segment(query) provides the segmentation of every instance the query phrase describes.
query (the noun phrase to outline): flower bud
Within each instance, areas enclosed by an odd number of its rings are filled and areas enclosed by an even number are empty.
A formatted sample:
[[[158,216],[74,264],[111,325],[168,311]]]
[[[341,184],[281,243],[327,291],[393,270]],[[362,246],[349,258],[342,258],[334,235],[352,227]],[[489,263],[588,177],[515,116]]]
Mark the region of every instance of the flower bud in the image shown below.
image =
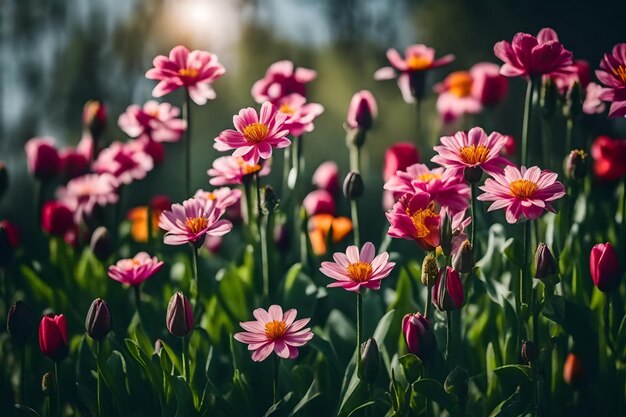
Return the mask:
[[[461,308],[464,302],[464,294],[459,272],[448,266],[444,273],[443,269],[439,271],[438,279],[436,281],[433,288],[432,297],[433,304],[441,311],[449,311],[459,309]]]
[[[32,332],[33,326],[33,317],[27,304],[20,300],[19,300],[11,306],[7,316],[7,332],[20,344],[24,344]]]
[[[552,78],[546,77],[545,81],[543,82],[540,94],[539,102],[542,115],[545,119],[550,119],[554,114],[556,110],[558,90],[556,85]]]
[[[26,143],[25,148],[27,159],[27,163],[30,173],[40,180],[49,180],[56,176],[59,172],[61,167],[59,154],[54,143],[54,139],[50,138],[32,138]]]
[[[42,206],[41,221],[42,229],[47,233],[56,236],[63,236],[74,228],[75,224],[73,211],[64,203],[59,201],[48,201]]]
[[[376,340],[371,337],[361,344],[361,354],[360,358],[361,364],[358,375],[360,379],[371,384],[376,380],[380,367],[380,358],[379,351]]]
[[[308,194],[304,199],[302,204],[306,211],[308,216],[312,216],[316,214],[325,213],[334,215],[335,211],[335,202],[333,196],[328,192],[324,190],[314,190]]]
[[[163,343],[162,339],[158,339],[155,341],[154,348],[154,354],[160,355],[163,348]]]
[[[60,314],[61,315],[48,314],[42,318],[39,328],[39,344],[42,352],[56,362],[63,360],[68,355],[68,342],[66,321],[64,315]]]
[[[90,247],[92,251],[96,258],[102,262],[104,262],[113,254],[114,250],[114,243],[112,238],[106,227],[100,226],[92,233],[90,243]]]
[[[420,313],[404,315],[402,326],[404,338],[409,352],[419,357],[421,361],[426,361],[431,354],[436,350],[436,340],[428,319]]]
[[[533,342],[525,339],[522,343],[520,354],[521,358],[524,363],[529,363],[533,362],[538,359],[539,355],[539,347]]]
[[[42,378],[41,385],[42,392],[45,398],[46,397],[50,397],[54,393],[56,388],[55,386],[54,379],[55,381],[54,375],[50,372],[46,372],[43,376]]]
[[[166,325],[171,334],[178,337],[185,337],[192,331],[194,324],[194,319],[192,310],[189,302],[182,292],[178,292],[173,295],[169,301],[166,316]]]
[[[345,178],[343,185],[343,191],[344,195],[348,200],[352,200],[360,198],[363,194],[364,190],[364,184],[360,173],[351,170]]]
[[[569,353],[564,364],[563,369],[563,378],[566,383],[574,386],[579,385],[582,381],[584,370],[583,365],[581,361],[577,355],[573,353]]]
[[[429,253],[429,254],[425,256],[423,260],[422,267],[421,281],[424,286],[430,286],[434,285],[437,279],[439,269],[437,261],[434,255]]]
[[[368,130],[372,127],[373,121],[377,115],[377,103],[372,93],[366,90],[362,90],[353,95],[351,100],[347,117],[347,124],[351,129]]]
[[[476,184],[481,180],[483,175],[483,171],[481,167],[477,166],[475,167],[466,167],[464,170],[464,178],[467,183],[471,185]]]
[[[406,142],[400,142],[402,143],[397,143],[391,146],[386,150],[384,158],[383,175],[383,180],[386,182],[400,170],[403,171],[408,167],[414,164],[419,163],[421,159],[418,151],[414,144]]]
[[[2,198],[8,188],[9,183],[8,172],[7,168],[4,162],[0,161],[0,199]]]
[[[622,271],[619,264],[617,254],[612,244],[608,242],[597,244],[593,247],[590,254],[590,269],[591,277],[595,286],[602,292],[609,292],[616,289],[619,285],[622,277]]]
[[[588,162],[589,158],[587,153],[582,150],[572,150],[565,159],[564,164],[564,172],[567,178],[573,180],[580,180],[584,178],[587,174],[588,170]]]
[[[555,260],[548,246],[544,243],[539,243],[535,253],[535,272],[534,277],[540,279],[544,279],[552,276],[557,273],[557,265]]]
[[[451,394],[455,394],[462,402],[466,400],[468,389],[469,377],[468,373],[466,369],[458,366],[456,366],[453,370],[447,377],[444,383],[444,387],[445,391]]]
[[[86,317],[85,326],[86,333],[92,338],[97,341],[102,341],[108,334],[111,331],[112,323],[110,310],[108,304],[104,300],[97,298],[92,303]]]
[[[468,239],[465,239],[461,244],[459,248],[454,253],[452,257],[452,267],[460,273],[467,273],[471,272],[475,265],[473,255],[473,247]]]
[[[327,191],[332,194],[334,194],[338,191],[339,185],[339,172],[337,164],[333,161],[326,161],[319,165],[312,177],[312,182],[318,189],[322,189]]]
[[[452,222],[450,216],[446,213],[441,224],[440,233],[440,244],[442,251],[443,255],[448,256],[450,255],[452,248],[452,239],[453,235],[452,226]]]
[[[270,214],[274,212],[279,206],[279,200],[271,186],[265,186],[262,190],[262,202],[261,202],[263,214]]]
[[[83,125],[90,133],[95,141],[99,141],[98,140],[106,128],[107,122],[107,114],[106,107],[101,102],[93,100],[88,100],[83,109]]]

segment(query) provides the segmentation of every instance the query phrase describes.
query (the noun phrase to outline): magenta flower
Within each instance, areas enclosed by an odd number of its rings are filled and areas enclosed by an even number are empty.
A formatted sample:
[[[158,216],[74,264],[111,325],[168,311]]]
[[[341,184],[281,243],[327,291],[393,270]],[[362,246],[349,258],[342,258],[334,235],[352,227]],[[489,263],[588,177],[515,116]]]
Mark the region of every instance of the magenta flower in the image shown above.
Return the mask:
[[[572,64],[572,52],[565,49],[559,41],[555,31],[549,28],[542,28],[536,37],[526,33],[517,33],[510,44],[508,41],[500,41],[494,45],[494,54],[504,62],[500,70],[501,74],[508,77],[514,77],[521,76],[525,77],[549,74],[565,73],[573,71]]]
[[[264,176],[269,175],[271,168],[269,161],[261,161],[257,164],[252,165],[245,162],[241,157],[225,156],[214,159],[212,168],[206,172],[211,178],[208,182],[214,186],[233,185],[242,184],[244,176],[252,175],[258,172],[260,176]]]
[[[199,247],[202,244],[206,235],[217,236],[222,236],[229,232],[233,227],[230,221],[219,219],[225,211],[218,207],[215,200],[207,200],[203,198],[192,198],[184,201],[182,204],[173,204],[170,211],[166,211],[162,212],[159,218],[159,227],[167,232],[164,237],[164,243],[170,245],[178,245],[189,243]]]
[[[305,68],[295,68],[293,62],[286,60],[273,63],[267,70],[264,78],[255,82],[252,88],[251,93],[255,101],[260,104],[269,101],[276,104],[276,101],[293,93],[306,97],[306,89],[305,85],[315,79],[317,75],[316,71]]]
[[[394,204],[392,210],[386,213],[386,216],[391,225],[388,231],[388,235],[394,238],[406,239],[415,241],[419,247],[426,251],[434,250],[440,244],[440,215],[434,203],[431,199],[430,194],[422,191],[418,191],[414,194],[405,194]]]
[[[368,288],[374,290],[380,289],[381,284],[381,280],[389,276],[395,265],[393,262],[388,262],[389,256],[386,251],[376,256],[375,246],[371,242],[367,242],[363,246],[361,250],[356,246],[349,246],[345,253],[336,253],[332,256],[335,262],[322,262],[320,270],[323,274],[337,281],[326,286],[329,287],[342,287],[348,291],[359,292],[361,288]]]
[[[319,190],[315,190],[309,193],[303,200],[302,204],[306,211],[309,216],[322,213],[335,214],[335,203],[333,195],[329,192],[325,190],[321,189]]]
[[[585,98],[583,104],[583,112],[587,114],[597,114],[605,112],[606,106],[602,99],[603,93],[607,90],[598,84],[591,82],[587,86],[585,93]]]
[[[88,174],[73,179],[68,182],[66,186],[58,189],[56,194],[58,199],[63,202],[74,211],[76,222],[79,223],[83,220],[83,214],[90,214],[96,205],[103,206],[107,204],[112,204],[118,201],[117,189],[119,184],[116,178],[107,172],[102,174]]]
[[[500,155],[500,151],[505,145],[507,140],[505,136],[497,132],[493,132],[488,136],[482,128],[478,127],[474,127],[468,132],[461,131],[452,136],[446,136],[441,138],[442,145],[433,147],[438,154],[430,160],[446,168],[453,170],[454,175],[461,176],[464,174],[465,168],[480,168],[489,173],[502,173],[501,165],[511,164],[508,160]]]
[[[289,130],[289,134],[293,136],[299,136],[306,132],[311,132],[314,128],[313,120],[324,112],[324,108],[321,104],[315,103],[306,103],[306,98],[296,93],[292,93],[275,101],[279,111],[287,116],[285,122],[285,128]]]
[[[432,289],[432,303],[441,311],[448,311],[460,309],[465,301],[464,294],[459,272],[447,265],[445,280],[443,277],[443,269],[439,269],[438,277]],[[444,286],[441,285],[444,280]]]
[[[600,69],[596,71],[596,76],[608,89],[602,93],[600,98],[611,103],[609,113],[609,117],[619,117],[626,116],[626,43],[619,43],[613,47],[612,53],[605,54],[600,63]]]
[[[493,178],[488,178],[483,186],[479,187],[484,193],[476,197],[481,201],[493,201],[488,211],[506,208],[506,219],[508,223],[514,224],[521,218],[532,220],[541,216],[545,210],[556,212],[551,202],[563,197],[565,193],[565,187],[557,180],[558,174],[548,171],[543,171],[535,166],[528,168],[522,167],[520,171],[516,166],[506,166],[503,174],[495,173],[491,174]]]
[[[314,337],[309,328],[304,328],[311,319],[306,318],[295,321],[297,309],[290,309],[284,312],[279,305],[271,305],[267,311],[262,308],[254,309],[253,314],[256,320],[239,323],[245,331],[234,334],[235,340],[247,344],[249,350],[253,351],[252,360],[256,362],[264,361],[273,351],[281,358],[294,359],[298,356],[298,348],[304,345]]]
[[[570,72],[553,74],[553,76],[544,76],[544,78],[551,78],[554,82],[559,92],[564,97],[576,82],[580,85],[581,89],[585,90],[591,80],[591,73],[589,63],[583,60],[575,60],[572,65]]]
[[[375,80],[385,80],[392,79],[397,77],[397,83],[405,102],[410,103],[422,98],[424,91],[425,73],[429,70],[449,64],[454,60],[454,55],[447,55],[439,59],[435,59],[435,50],[422,44],[416,44],[406,48],[405,55],[403,59],[396,49],[389,49],[386,54],[391,66],[380,68],[374,75]]]
[[[119,282],[132,286],[137,286],[158,272],[162,267],[164,263],[156,258],[158,257],[151,257],[147,252],[139,252],[132,258],[119,260],[115,265],[109,266],[108,271],[109,277]]]
[[[190,52],[186,47],[179,45],[172,49],[168,57],[159,54],[153,61],[154,67],[146,72],[146,78],[159,81],[152,91],[153,97],[161,97],[183,87],[187,89],[189,96],[196,104],[201,105],[215,98],[216,94],[211,84],[225,73],[225,69],[218,61],[217,56],[209,52],[196,50]]]
[[[368,130],[372,127],[373,121],[377,116],[378,112],[377,103],[372,93],[367,90],[361,90],[353,95],[349,107],[347,117],[347,125],[353,129],[359,128],[364,130]]]
[[[55,140],[50,137],[37,137],[29,140],[25,145],[25,150],[27,158],[27,165],[30,173],[40,180],[46,180],[55,177],[59,172],[61,168],[61,163],[58,151],[55,144]]]
[[[241,198],[242,194],[241,190],[237,189],[231,189],[227,187],[223,187],[210,191],[206,191],[202,189],[197,190],[193,198],[198,198],[203,199],[209,201],[216,201],[216,207],[223,210],[239,202]]]
[[[118,123],[119,126],[130,138],[149,139],[156,142],[177,142],[182,136],[186,128],[186,121],[179,118],[180,114],[180,110],[168,103],[159,103],[153,100],[149,100],[141,107],[134,104],[129,106],[124,113],[119,116]]]
[[[288,116],[280,111],[268,101],[262,104],[259,116],[254,108],[247,108],[240,110],[239,114],[233,117],[233,122],[236,130],[229,129],[222,132],[215,140],[214,148],[220,151],[226,151],[234,149],[233,157],[241,157],[247,163],[251,165],[257,165],[260,159],[269,159],[272,154],[272,148],[287,148],[292,142],[285,137],[290,133],[285,123]]]
[[[100,173],[111,173],[121,184],[129,184],[134,180],[144,179],[148,172],[152,170],[154,166],[154,161],[148,154],[143,151],[143,146],[139,146],[132,141],[127,143],[114,142],[100,152],[92,167],[95,172]]]
[[[385,183],[383,188],[394,193],[396,199],[407,193],[413,194],[420,190],[429,193],[432,200],[442,207],[447,207],[454,213],[463,211],[467,208],[470,195],[468,186],[461,178],[455,175],[453,171],[442,168],[437,168],[430,170],[425,164],[414,164],[406,168],[406,171],[398,171]]]
[[[332,194],[336,193],[339,187],[338,177],[339,173],[338,165],[333,161],[326,161],[321,164],[317,168],[312,177],[312,184],[314,185],[319,189],[325,190]]]

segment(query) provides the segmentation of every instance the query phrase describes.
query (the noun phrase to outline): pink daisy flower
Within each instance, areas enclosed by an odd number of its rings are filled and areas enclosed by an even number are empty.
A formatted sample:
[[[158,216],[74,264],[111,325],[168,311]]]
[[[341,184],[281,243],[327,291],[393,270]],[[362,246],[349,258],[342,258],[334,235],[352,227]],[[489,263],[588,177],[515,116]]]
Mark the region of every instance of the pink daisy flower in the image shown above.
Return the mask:
[[[314,128],[313,120],[324,112],[324,108],[321,104],[313,103],[306,103],[306,98],[295,92],[277,100],[276,105],[279,111],[287,115],[285,122],[285,128],[289,130],[289,134],[293,136],[299,136],[306,132],[311,132]]]
[[[392,210],[386,213],[386,216],[391,225],[388,231],[388,235],[394,238],[406,239],[415,241],[419,247],[426,251],[434,250],[440,243],[440,215],[436,208],[435,204],[431,199],[430,194],[422,191],[418,191],[414,194],[406,194],[399,199],[393,206]]]
[[[111,143],[108,147],[103,149],[98,155],[92,166],[93,170],[98,173],[110,173],[122,184],[129,184],[134,180],[144,179],[148,172],[152,170],[154,166],[153,158],[146,153],[142,144],[138,142],[131,141],[127,143],[115,142]]]
[[[556,32],[549,28],[542,28],[536,37],[526,33],[517,33],[511,43],[507,41],[500,41],[494,45],[494,54],[504,62],[500,70],[501,74],[508,77],[514,77],[521,76],[525,77],[548,74],[567,73],[573,71],[572,64],[572,52],[566,50],[558,40]]]
[[[63,202],[74,211],[76,222],[79,223],[83,220],[83,214],[90,214],[96,205],[103,206],[107,204],[112,204],[118,201],[117,189],[119,184],[116,178],[107,172],[102,174],[88,174],[70,180],[65,187],[59,188],[56,193],[57,199]]]
[[[233,336],[237,341],[248,344],[248,350],[254,351],[251,359],[256,362],[264,361],[273,351],[281,358],[294,359],[298,356],[298,348],[304,345],[314,337],[309,328],[305,328],[311,318],[305,318],[295,321],[297,309],[290,309],[284,312],[279,305],[271,305],[267,311],[262,308],[254,309],[253,314],[256,320],[239,323],[245,331],[237,333]]]
[[[363,246],[361,250],[356,246],[349,246],[345,253],[336,253],[332,256],[335,262],[322,262],[320,270],[323,274],[337,281],[326,286],[329,287],[342,287],[348,291],[359,292],[361,288],[368,288],[374,290],[380,289],[382,279],[386,278],[391,272],[396,264],[392,262],[388,262],[389,256],[386,251],[376,256],[375,246],[371,242],[367,242]]]
[[[141,107],[134,104],[129,106],[125,112],[121,114],[118,120],[118,125],[126,134],[132,138],[147,139],[157,142],[177,142],[182,136],[186,128],[186,121],[179,118],[180,114],[180,110],[168,103],[159,103],[153,100],[149,100]]]
[[[436,202],[439,206],[449,208],[453,213],[464,211],[468,205],[470,194],[469,188],[465,182],[452,171],[441,168],[430,169],[424,164],[413,164],[404,171],[397,171],[385,184],[383,188],[392,192],[396,199],[407,193],[412,194],[419,190],[429,193],[432,200]]]
[[[454,55],[447,55],[439,59],[435,59],[435,50],[422,44],[416,44],[406,48],[404,59],[397,50],[392,48],[388,50],[386,56],[392,66],[381,68],[375,72],[374,77],[377,80],[385,80],[392,79],[397,77],[397,83],[405,102],[411,103],[423,96],[424,90],[425,73],[429,70],[449,64],[454,60]]]
[[[609,113],[609,117],[619,117],[626,116],[626,43],[619,43],[613,47],[612,53],[605,54],[600,63],[600,69],[595,72],[597,77],[607,89],[601,94],[600,98],[611,103]]]
[[[511,164],[508,160],[500,155],[501,150],[507,142],[507,138],[498,132],[493,132],[488,136],[482,128],[478,127],[474,127],[468,132],[462,131],[458,132],[453,136],[445,136],[441,138],[442,145],[433,147],[438,154],[430,160],[453,171],[453,175],[462,176],[466,168],[480,168],[484,171],[490,173],[502,173],[501,166]]]
[[[109,266],[108,271],[109,277],[119,282],[132,286],[138,286],[147,279],[151,277],[159,271],[163,265],[163,261],[159,261],[156,257],[151,257],[147,252],[139,252],[132,258],[118,260],[115,265]]]
[[[162,212],[159,218],[159,227],[167,232],[164,237],[164,243],[170,245],[178,245],[189,243],[198,246],[202,245],[206,235],[217,236],[222,236],[229,232],[232,228],[231,222],[219,218],[224,214],[224,210],[218,207],[215,200],[207,200],[203,198],[192,198],[184,201],[182,204],[173,204],[170,211],[166,211]]]
[[[231,189],[227,187],[223,187],[210,191],[206,191],[202,189],[197,190],[193,198],[198,198],[203,199],[209,201],[216,201],[216,207],[223,210],[239,202],[241,198],[242,194],[241,190],[237,189]]]
[[[476,197],[481,201],[493,201],[488,211],[506,208],[506,219],[508,223],[516,223],[520,218],[531,220],[538,218],[546,211],[556,212],[551,202],[563,197],[565,193],[565,187],[557,180],[558,174],[548,171],[543,171],[535,166],[528,168],[522,166],[521,171],[516,166],[506,166],[503,174],[492,173],[492,178],[486,180],[484,186],[479,187],[484,193]]]
[[[233,122],[236,130],[229,129],[222,132],[215,140],[214,148],[220,151],[226,151],[234,149],[233,157],[240,157],[247,163],[251,165],[257,165],[260,159],[269,159],[272,154],[272,148],[286,148],[292,143],[287,137],[289,131],[285,123],[288,117],[285,113],[280,112],[271,102],[266,102],[262,105],[259,116],[254,108],[248,108],[240,110],[239,114],[233,117]]]
[[[153,97],[161,97],[183,87],[187,89],[189,96],[196,104],[201,105],[215,98],[216,94],[211,84],[225,73],[225,69],[218,61],[217,56],[209,52],[197,50],[189,51],[186,47],[179,45],[172,49],[168,57],[161,55],[154,58],[153,63],[154,67],[146,72],[146,78],[159,81],[152,91]]]
[[[260,104],[269,101],[273,103],[280,99],[293,93],[306,97],[306,89],[305,85],[315,79],[317,75],[316,71],[305,68],[296,68],[293,62],[286,60],[273,63],[267,70],[264,78],[255,82],[252,88],[251,93],[255,101]]]
[[[271,168],[269,161],[260,161],[260,163],[252,165],[245,162],[241,157],[225,156],[214,159],[212,168],[206,172],[212,178],[208,182],[214,186],[233,185],[242,184],[244,176],[252,175],[258,172],[260,176],[264,176],[269,175]]]

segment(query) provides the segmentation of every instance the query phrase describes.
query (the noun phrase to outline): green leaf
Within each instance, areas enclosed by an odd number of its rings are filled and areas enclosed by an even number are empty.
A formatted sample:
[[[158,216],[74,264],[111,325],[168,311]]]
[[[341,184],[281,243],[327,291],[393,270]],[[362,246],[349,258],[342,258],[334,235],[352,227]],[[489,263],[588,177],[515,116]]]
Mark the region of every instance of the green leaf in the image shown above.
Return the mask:
[[[111,392],[115,400],[115,403],[119,405],[122,410],[125,410],[130,401],[130,398],[127,389],[127,380],[125,372],[125,361],[120,351],[114,350],[109,357],[105,359],[104,355],[101,355],[98,361],[102,379]]]
[[[306,393],[290,413],[287,417],[293,417],[302,410],[308,405],[316,398],[321,395],[317,378],[314,378]]]
[[[423,378],[412,384],[413,390],[423,395],[427,398],[438,403],[438,404],[447,409],[453,415],[457,414],[459,407],[459,402],[457,397],[453,394],[447,393],[441,383],[433,379]]]
[[[293,394],[293,392],[288,392],[287,394],[276,403],[271,406],[266,412],[263,416],[264,417],[268,417],[276,413],[282,409],[290,400]]]
[[[622,358],[626,357],[626,314],[623,318],[619,328],[618,334],[615,343],[615,351],[619,357],[623,357]]]
[[[309,345],[317,350],[325,357],[330,360],[333,366],[337,369],[341,368],[340,362],[336,352],[330,342],[322,336],[322,333],[320,329],[314,328],[313,331],[315,337],[309,341]]]
[[[493,344],[494,343],[490,342],[487,347],[486,354],[486,364],[487,386],[487,396],[490,397],[495,394],[496,388],[496,382],[493,371],[497,367],[495,354]]]
[[[532,372],[530,367],[526,365],[504,365],[494,369],[494,372],[498,377],[501,382],[510,386],[517,386],[526,385],[532,382]]]
[[[35,298],[42,302],[45,305],[56,305],[54,291],[44,280],[40,279],[37,273],[32,269],[25,265],[21,265],[20,270],[26,282],[27,287],[31,290]]]
[[[80,400],[88,409],[93,416],[97,416],[97,404],[96,395],[89,390],[80,383],[76,383],[76,391]]]
[[[518,240],[514,238],[509,238],[504,244],[502,248],[502,252],[507,259],[519,268],[522,268],[524,263],[524,249],[522,244]]]
[[[19,410],[27,412],[24,414],[27,414],[31,416],[41,417],[35,410],[27,406],[20,404],[15,404],[15,408]]]
[[[522,397],[520,393],[520,388],[518,387],[513,394],[503,401],[497,406],[494,409],[490,414],[489,417],[517,417],[526,411]]]
[[[175,417],[191,417],[198,416],[198,412],[194,407],[194,403],[192,391],[186,381],[180,376],[169,376],[170,383],[172,384],[176,397],[177,405]]]
[[[376,404],[376,401],[370,400],[362,404],[361,404],[355,408],[349,413],[348,414],[342,413],[339,414],[338,417],[350,417],[355,416],[357,412],[366,408],[372,405]]]
[[[412,383],[418,380],[422,373],[422,361],[415,355],[409,353],[399,358],[399,362],[400,362],[404,370],[405,376],[408,382]]]

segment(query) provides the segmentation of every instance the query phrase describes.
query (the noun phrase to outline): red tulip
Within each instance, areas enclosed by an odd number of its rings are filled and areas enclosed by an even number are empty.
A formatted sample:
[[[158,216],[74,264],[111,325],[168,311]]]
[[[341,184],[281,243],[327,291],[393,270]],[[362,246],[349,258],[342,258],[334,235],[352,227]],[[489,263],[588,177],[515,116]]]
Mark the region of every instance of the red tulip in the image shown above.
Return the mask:
[[[417,148],[411,143],[400,142],[393,145],[386,150],[384,159],[383,178],[386,183],[398,170],[404,171],[407,167],[420,162],[421,159]]]
[[[622,276],[622,271],[620,267],[616,251],[609,242],[597,244],[593,247],[590,254],[590,269],[591,277],[595,286],[600,290],[604,292],[608,292],[614,290],[619,286]]]
[[[41,217],[42,227],[44,231],[52,235],[59,236],[63,236],[74,228],[75,224],[73,211],[64,203],[57,201],[49,201],[43,205]]]
[[[13,224],[6,220],[0,220],[0,227],[6,235],[8,241],[11,247],[14,249],[18,247],[21,241],[21,237],[19,229]]]
[[[27,159],[28,170],[37,178],[41,180],[46,180],[55,177],[60,171],[61,166],[59,153],[54,144],[54,139],[50,138],[32,138],[26,143],[25,148]]]
[[[428,319],[420,313],[419,313],[405,315],[403,319],[402,326],[404,336],[409,352],[417,356],[424,362],[436,348],[436,340]]]
[[[460,309],[464,302],[464,294],[459,272],[448,266],[446,270],[446,275],[444,280],[443,273],[443,269],[439,271],[439,276],[433,287],[432,296],[433,304],[441,311],[448,311],[458,309]],[[441,282],[443,279],[445,287],[440,287]]]
[[[626,173],[626,164],[622,161],[626,160],[626,139],[613,139],[607,136],[599,136],[593,143],[591,147],[591,154],[594,160],[593,170],[595,177],[602,181],[613,181],[622,178]]]
[[[58,315],[48,314],[42,318],[39,329],[39,342],[41,351],[53,360],[58,362],[64,359],[68,353],[68,348],[67,329],[65,317],[62,314]]]

